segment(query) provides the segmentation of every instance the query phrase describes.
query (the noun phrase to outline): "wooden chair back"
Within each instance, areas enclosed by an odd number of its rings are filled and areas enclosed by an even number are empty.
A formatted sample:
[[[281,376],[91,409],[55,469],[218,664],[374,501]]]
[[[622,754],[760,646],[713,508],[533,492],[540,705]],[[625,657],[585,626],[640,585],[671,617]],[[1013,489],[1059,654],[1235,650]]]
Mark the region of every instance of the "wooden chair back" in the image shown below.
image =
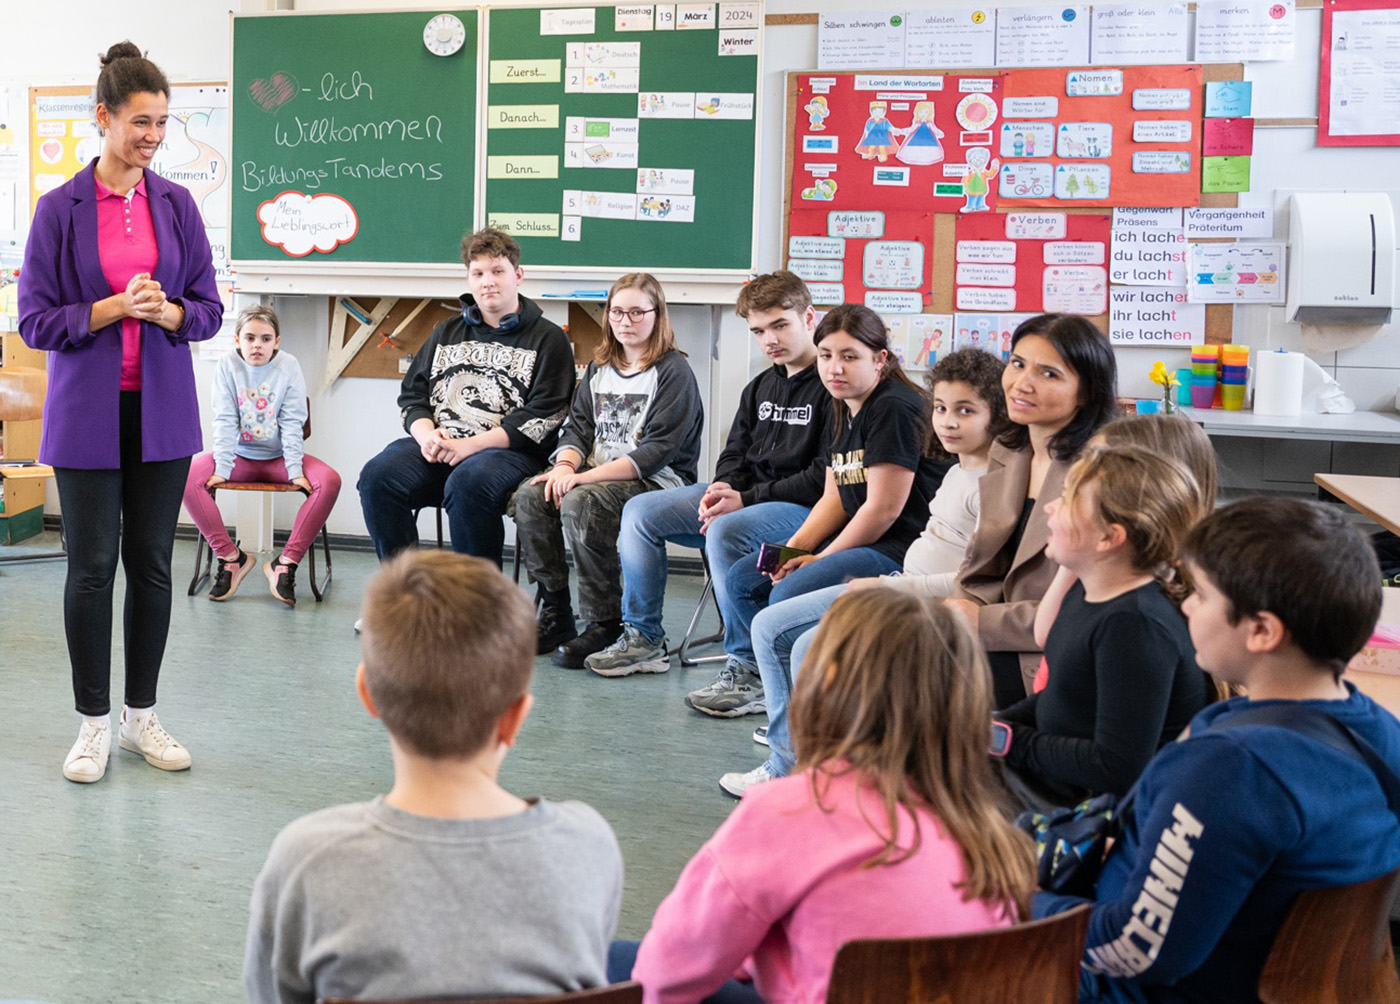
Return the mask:
[[[1299,896],[1278,934],[1260,977],[1258,992],[1263,1004],[1400,1004],[1400,984],[1390,938],[1389,914],[1400,878],[1400,869],[1356,885],[1308,890]]]
[[[1065,913],[1007,928],[944,937],[858,940],[844,944],[837,954],[826,998],[827,1004],[1077,1004],[1080,966],[1091,908],[1086,904]]]
[[[642,997],[642,985],[634,980],[603,987],[543,996],[483,999],[478,998],[444,1001],[435,999],[435,1004],[640,1004]],[[339,998],[322,998],[316,1004],[418,1004],[418,1002],[403,1000],[379,1000]]]
[[[41,419],[47,383],[47,374],[45,370],[29,367],[10,365],[0,368],[0,421],[25,421]]]

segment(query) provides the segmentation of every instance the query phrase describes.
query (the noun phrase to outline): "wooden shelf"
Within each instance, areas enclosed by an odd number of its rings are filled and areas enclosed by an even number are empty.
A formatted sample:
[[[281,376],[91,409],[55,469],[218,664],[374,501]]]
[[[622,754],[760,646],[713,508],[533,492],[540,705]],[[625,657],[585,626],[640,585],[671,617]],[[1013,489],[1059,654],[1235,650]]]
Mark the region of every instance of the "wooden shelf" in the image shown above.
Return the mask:
[[[4,478],[3,508],[0,512],[0,544],[14,543],[34,535],[42,530],[43,510],[46,494],[46,476]],[[0,456],[16,459],[37,459],[42,425],[41,419],[22,421],[0,421]],[[45,369],[47,353],[27,347],[16,332],[0,332],[0,365]],[[39,470],[51,473],[51,469],[43,468]]]

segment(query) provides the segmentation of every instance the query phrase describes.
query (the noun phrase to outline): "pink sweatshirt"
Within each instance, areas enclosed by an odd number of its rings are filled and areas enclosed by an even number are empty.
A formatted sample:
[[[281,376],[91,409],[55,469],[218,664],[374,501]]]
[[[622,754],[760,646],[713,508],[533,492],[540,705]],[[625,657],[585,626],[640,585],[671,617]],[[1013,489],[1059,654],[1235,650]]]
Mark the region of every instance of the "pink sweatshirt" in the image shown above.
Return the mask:
[[[822,797],[828,812],[814,805],[808,771],[750,788],[737,808],[685,868],[673,890],[660,905],[640,949],[632,976],[643,984],[645,1004],[695,1004],[744,966],[767,1004],[823,1004],[838,946],[856,938],[931,936],[1010,926],[1010,912],[978,901],[966,902],[954,886],[965,874],[959,851],[931,813],[918,814],[922,840],[916,856],[893,865],[862,867],[883,845],[867,818],[883,824],[884,810],[877,793],[849,773],[833,781]],[[902,813],[901,834],[908,841],[910,816]]]

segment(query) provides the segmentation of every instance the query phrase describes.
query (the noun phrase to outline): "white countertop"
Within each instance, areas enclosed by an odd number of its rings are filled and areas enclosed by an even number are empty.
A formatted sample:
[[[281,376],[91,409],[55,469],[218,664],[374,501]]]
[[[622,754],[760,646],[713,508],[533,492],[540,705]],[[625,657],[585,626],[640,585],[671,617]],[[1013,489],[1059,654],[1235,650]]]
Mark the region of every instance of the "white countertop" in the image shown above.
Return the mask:
[[[1259,438],[1280,438],[1345,442],[1400,443],[1400,413],[1359,411],[1349,414],[1306,414],[1294,417],[1258,415],[1251,411],[1229,411],[1221,409],[1198,409],[1181,405],[1179,413],[1201,425],[1208,435]]]

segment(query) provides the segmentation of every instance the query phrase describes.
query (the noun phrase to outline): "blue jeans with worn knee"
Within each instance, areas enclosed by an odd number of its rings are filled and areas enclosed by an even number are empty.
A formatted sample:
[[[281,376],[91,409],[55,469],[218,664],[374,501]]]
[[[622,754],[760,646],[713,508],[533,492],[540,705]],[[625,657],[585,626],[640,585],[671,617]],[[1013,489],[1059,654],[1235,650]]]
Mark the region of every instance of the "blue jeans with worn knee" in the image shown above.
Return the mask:
[[[771,604],[756,614],[752,624],[752,635],[757,664],[762,679],[768,719],[767,736],[770,748],[768,767],[778,776],[786,776],[794,767],[795,757],[791,744],[787,715],[795,678],[821,618],[846,588],[845,583],[823,588]]]
[[[414,510],[440,505],[447,516],[453,550],[484,558],[501,565],[504,539],[503,513],[516,488],[524,478],[541,470],[539,461],[520,451],[497,448],[483,450],[454,465],[426,461],[413,437],[406,437],[391,443],[363,467],[358,487],[365,524],[381,561],[419,542]]]
[[[754,618],[764,607],[829,586],[843,584],[853,578],[877,576],[900,570],[901,564],[871,546],[839,551],[807,564],[774,585],[765,573],[757,571],[757,550],[730,565],[726,576],[731,605],[736,619],[742,619],[743,638],[749,639]],[[749,665],[757,665],[751,640],[748,649],[742,653],[726,647],[728,653]]]
[[[622,620],[653,640],[665,635],[662,623],[663,600],[667,571],[666,543],[703,549],[710,564],[716,599],[725,627],[725,651],[731,654],[748,653],[747,664],[753,664],[747,621],[733,615],[725,569],[764,542],[784,543],[806,518],[810,509],[793,503],[769,502],[746,507],[717,518],[703,536],[699,531],[698,509],[707,485],[694,485],[646,493],[629,500],[624,508],[618,546],[623,572]]]

